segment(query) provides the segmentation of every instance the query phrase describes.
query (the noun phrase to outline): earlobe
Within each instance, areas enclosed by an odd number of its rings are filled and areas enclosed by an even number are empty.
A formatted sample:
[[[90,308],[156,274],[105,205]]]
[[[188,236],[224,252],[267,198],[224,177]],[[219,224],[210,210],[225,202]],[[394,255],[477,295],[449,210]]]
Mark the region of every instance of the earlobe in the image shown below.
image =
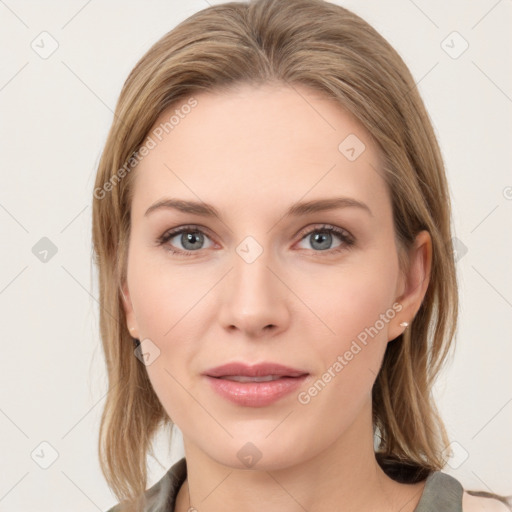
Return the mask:
[[[126,282],[124,282],[120,289],[123,300],[123,306],[125,314],[128,329],[132,337],[138,338],[138,327],[133,309],[133,308],[128,287]]]
[[[404,314],[402,309],[396,317],[394,322],[388,331],[388,343],[394,340],[406,330],[409,325],[409,317]]]
[[[396,300],[402,305],[402,309],[396,319],[397,327],[390,332],[391,337],[390,341],[400,335],[403,331],[413,320],[420,308],[429,285],[432,259],[432,243],[430,235],[428,231],[424,230],[417,235],[415,242],[408,255],[409,263],[407,274],[401,284],[403,283],[403,292]],[[405,321],[408,325],[403,325]]]

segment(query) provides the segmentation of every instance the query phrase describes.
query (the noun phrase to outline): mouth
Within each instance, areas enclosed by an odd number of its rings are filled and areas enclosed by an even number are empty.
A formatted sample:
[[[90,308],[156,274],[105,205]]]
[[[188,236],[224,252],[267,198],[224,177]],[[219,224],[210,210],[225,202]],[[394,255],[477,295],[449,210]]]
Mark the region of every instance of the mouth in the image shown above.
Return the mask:
[[[282,365],[277,363],[267,362],[251,365],[241,362],[232,362],[209,369],[203,374],[210,377],[219,378],[262,378],[266,380],[275,380],[284,377],[300,377],[309,373],[308,371]]]
[[[228,363],[228,364],[211,369],[203,374],[213,389],[222,397],[239,406],[254,407],[263,407],[271,404],[283,398],[302,385],[309,376],[309,372],[273,363],[265,363],[249,366],[244,363]]]
[[[291,379],[299,377],[289,376],[274,375],[270,375],[258,377],[252,377],[241,375],[229,375],[231,376],[213,377],[212,378],[227,380],[238,382],[268,382],[277,380],[282,379]]]

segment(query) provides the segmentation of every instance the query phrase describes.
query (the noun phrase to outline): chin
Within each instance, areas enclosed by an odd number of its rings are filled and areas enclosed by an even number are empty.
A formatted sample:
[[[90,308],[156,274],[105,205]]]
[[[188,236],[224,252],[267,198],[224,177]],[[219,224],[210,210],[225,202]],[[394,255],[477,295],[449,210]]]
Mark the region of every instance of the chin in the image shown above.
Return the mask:
[[[251,470],[270,471],[282,469],[295,465],[307,459],[312,456],[297,450],[301,444],[298,439],[295,440],[289,436],[284,437],[288,439],[288,443],[283,443],[283,436],[274,438],[274,440],[266,439],[267,433],[256,438],[248,436],[242,439],[240,438],[231,439],[227,445],[219,446],[217,450],[212,450],[212,445],[210,444],[205,451],[209,456],[220,464],[238,470]],[[311,450],[311,444],[307,447]]]

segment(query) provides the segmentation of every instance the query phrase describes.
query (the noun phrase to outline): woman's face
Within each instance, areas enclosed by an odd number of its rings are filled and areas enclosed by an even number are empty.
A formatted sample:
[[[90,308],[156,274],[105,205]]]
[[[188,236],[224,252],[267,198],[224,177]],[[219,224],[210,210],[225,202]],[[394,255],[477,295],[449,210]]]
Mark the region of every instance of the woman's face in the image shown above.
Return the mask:
[[[198,94],[165,112],[151,129],[148,153],[137,166],[132,210],[127,280],[123,288],[128,327],[142,342],[147,374],[166,412],[182,431],[186,447],[193,447],[222,464],[243,468],[249,455],[263,468],[286,466],[312,457],[329,447],[344,435],[354,443],[371,435],[371,392],[388,342],[404,331],[399,322],[410,321],[421,301],[402,296],[405,284],[400,277],[390,198],[379,171],[379,154],[365,129],[336,104],[305,87],[243,86],[231,92]],[[296,389],[278,398],[235,402],[218,393],[212,383],[260,389],[268,384],[245,384],[204,376],[204,372],[232,361],[251,365],[268,361],[297,369],[308,376],[294,381]],[[359,202],[364,206],[344,205],[328,209],[296,207],[344,197]],[[197,203],[203,208],[178,209],[170,206],[150,207],[169,199]],[[177,228],[188,226],[188,232],[162,237]],[[210,204],[219,215],[204,215]]]

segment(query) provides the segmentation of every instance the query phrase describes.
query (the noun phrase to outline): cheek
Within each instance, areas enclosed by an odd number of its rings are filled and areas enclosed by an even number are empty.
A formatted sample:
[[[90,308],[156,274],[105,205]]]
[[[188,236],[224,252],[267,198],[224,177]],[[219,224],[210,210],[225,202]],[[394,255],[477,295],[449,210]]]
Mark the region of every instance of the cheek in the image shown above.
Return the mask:
[[[194,341],[198,339],[197,326],[198,315],[204,315],[202,298],[212,286],[212,280],[216,277],[199,272],[187,272],[176,266],[170,272],[170,266],[161,255],[157,259],[151,254],[137,248],[130,255],[130,265],[128,269],[128,279],[130,286],[130,294],[139,329],[140,337],[156,355],[145,368],[153,388],[164,408],[172,419],[187,416],[187,410],[190,406],[190,396],[187,390],[190,386],[185,369],[190,367],[195,352]]]
[[[328,277],[317,274],[314,287],[311,279],[305,280],[302,288],[298,293],[307,294],[305,302],[316,315],[307,314],[309,337],[318,341],[314,350],[320,363],[316,369],[320,378],[319,389],[323,389],[324,383],[326,391],[317,402],[317,406],[329,408],[335,394],[334,402],[357,408],[369,396],[374,381],[378,373],[388,341],[388,326],[397,313],[393,307],[393,294],[396,277],[396,270],[391,259],[383,265],[384,256],[375,254],[374,261],[369,258],[361,258],[360,265],[341,267],[337,271],[331,270]]]
[[[141,336],[152,339],[156,342],[165,343],[172,338],[173,334],[182,329],[190,319],[189,315],[195,313],[195,308],[214,283],[213,276],[200,270],[193,272],[177,265],[171,266],[164,255],[139,249],[135,249],[131,255],[128,277],[130,284],[130,289],[133,308],[137,319]]]
[[[326,288],[330,292],[322,294],[309,295],[310,305],[322,314],[322,319],[334,333],[333,335],[323,324],[320,328],[316,318],[311,320],[309,332],[311,338],[317,340],[315,352],[317,362],[315,379],[300,397],[300,403],[304,405],[304,414],[314,410],[316,417],[329,417],[329,424],[323,427],[323,435],[327,438],[334,437],[350,424],[371,398],[371,391],[380,368],[387,345],[387,336],[388,324],[395,315],[395,310],[391,307],[393,298],[390,293],[389,281],[377,274],[351,272],[340,276]],[[326,332],[322,337],[318,335],[321,329]]]
[[[356,265],[339,266],[339,269],[331,268],[329,272],[319,273],[305,280],[295,281],[303,284],[295,288],[297,294],[309,308],[310,312],[304,316],[311,329],[316,328],[316,337],[328,341],[330,346],[336,346],[339,350],[348,347],[352,339],[359,339],[364,343],[365,337],[387,341],[388,324],[396,314],[392,307],[394,298],[393,294],[396,282],[396,270],[390,261],[385,269],[381,263],[373,262],[367,257]]]

